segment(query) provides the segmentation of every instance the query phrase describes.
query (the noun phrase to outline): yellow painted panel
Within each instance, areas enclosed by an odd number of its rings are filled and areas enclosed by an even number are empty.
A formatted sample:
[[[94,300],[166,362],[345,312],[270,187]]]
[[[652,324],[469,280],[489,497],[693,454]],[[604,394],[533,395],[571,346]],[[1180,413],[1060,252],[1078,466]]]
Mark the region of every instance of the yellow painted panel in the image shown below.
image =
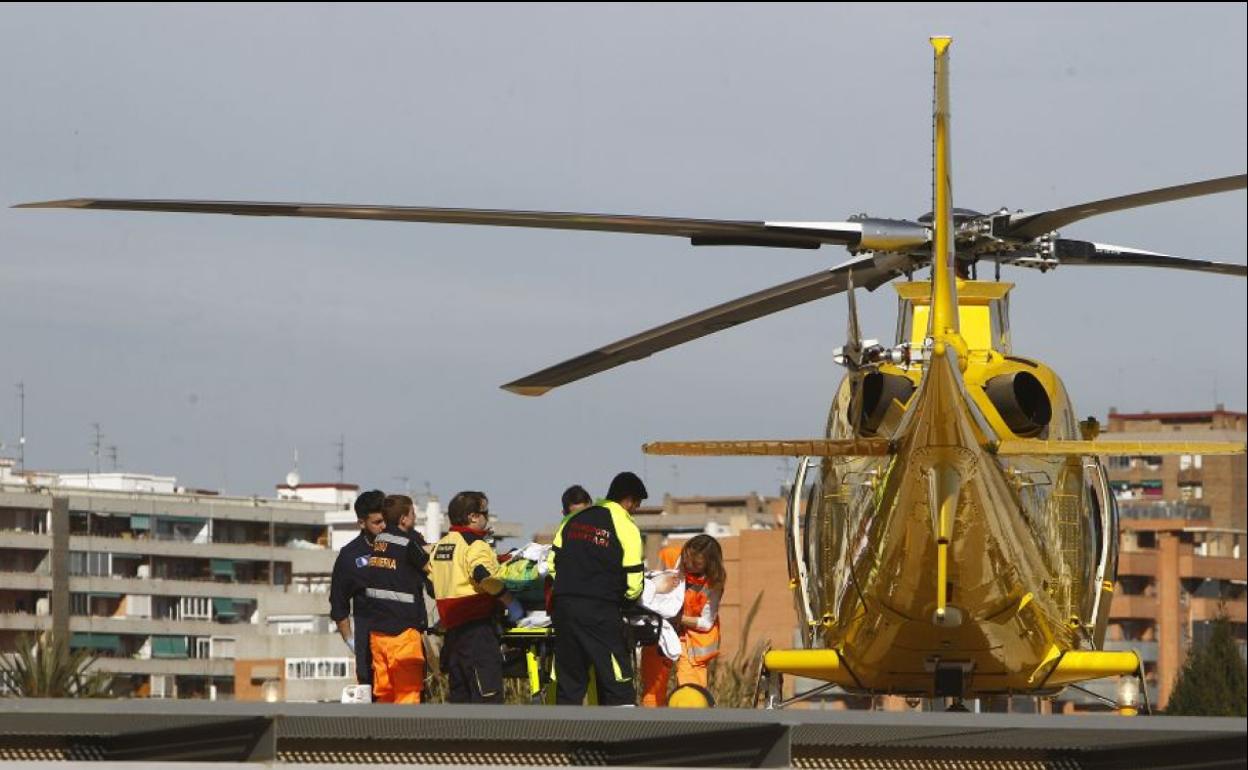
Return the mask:
[[[959,310],[961,336],[966,342],[969,350],[989,350],[993,348],[992,339],[992,328],[990,314],[990,307],[986,305],[960,305]]]

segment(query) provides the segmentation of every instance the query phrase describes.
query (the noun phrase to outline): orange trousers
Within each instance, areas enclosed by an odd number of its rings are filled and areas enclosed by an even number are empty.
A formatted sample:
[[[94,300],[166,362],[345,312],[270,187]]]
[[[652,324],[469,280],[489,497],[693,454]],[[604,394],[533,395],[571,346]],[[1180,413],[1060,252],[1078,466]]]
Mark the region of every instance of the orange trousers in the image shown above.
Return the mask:
[[[682,646],[681,655],[676,661],[672,661],[662,654],[657,645],[650,645],[642,647],[641,668],[641,676],[643,687],[641,707],[664,707],[668,705],[669,683],[674,662],[676,670],[677,686],[688,684],[696,684],[706,688],[709,681],[708,663],[697,663],[690,657],[686,640],[682,636]]]
[[[373,631],[370,635],[370,645],[373,664],[373,696],[375,702],[409,704],[419,704],[421,700],[426,664],[421,635],[416,629],[408,629],[393,637]]]

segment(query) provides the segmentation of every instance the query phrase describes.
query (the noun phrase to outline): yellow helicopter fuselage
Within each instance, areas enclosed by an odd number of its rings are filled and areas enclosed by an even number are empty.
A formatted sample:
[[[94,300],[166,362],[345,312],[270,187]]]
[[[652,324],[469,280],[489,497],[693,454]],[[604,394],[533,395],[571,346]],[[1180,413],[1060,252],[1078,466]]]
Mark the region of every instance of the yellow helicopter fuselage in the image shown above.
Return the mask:
[[[965,355],[951,351],[848,375],[836,392],[827,427],[827,439],[888,438],[894,454],[880,457],[826,457],[804,463],[790,514],[790,557],[808,646],[837,651],[837,671],[820,677],[856,690],[932,696],[938,694],[938,671],[945,681],[957,680],[957,694],[1037,691],[1065,652],[1099,648],[1108,608],[1116,549],[1113,503],[1098,459],[1066,455],[1001,457],[989,448],[1009,439],[1078,440],[1080,428],[1061,380],[1046,365],[1011,354],[1008,319],[1009,284],[958,280],[957,307]],[[923,350],[931,307],[929,283],[896,283],[902,301],[897,340]],[[768,667],[784,667],[785,659],[772,657]]]

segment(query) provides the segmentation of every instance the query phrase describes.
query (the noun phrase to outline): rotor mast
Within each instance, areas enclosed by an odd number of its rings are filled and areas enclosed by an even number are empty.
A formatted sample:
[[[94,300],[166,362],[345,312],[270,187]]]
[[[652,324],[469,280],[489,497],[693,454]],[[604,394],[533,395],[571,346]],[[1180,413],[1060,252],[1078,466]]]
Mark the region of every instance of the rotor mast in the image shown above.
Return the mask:
[[[956,285],[949,126],[950,112],[948,60],[948,50],[953,38],[946,36],[934,36],[929,38],[934,50],[933,139],[933,212],[932,295],[930,337],[937,342],[959,337]]]

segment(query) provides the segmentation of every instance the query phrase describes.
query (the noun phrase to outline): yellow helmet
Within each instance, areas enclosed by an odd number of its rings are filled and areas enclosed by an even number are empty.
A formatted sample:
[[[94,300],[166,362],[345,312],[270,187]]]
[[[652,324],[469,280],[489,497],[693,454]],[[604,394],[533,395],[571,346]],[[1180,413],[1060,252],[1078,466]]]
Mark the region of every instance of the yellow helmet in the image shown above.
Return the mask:
[[[667,706],[675,708],[709,708],[714,706],[714,696],[705,688],[696,684],[686,684],[678,687],[670,694]]]

